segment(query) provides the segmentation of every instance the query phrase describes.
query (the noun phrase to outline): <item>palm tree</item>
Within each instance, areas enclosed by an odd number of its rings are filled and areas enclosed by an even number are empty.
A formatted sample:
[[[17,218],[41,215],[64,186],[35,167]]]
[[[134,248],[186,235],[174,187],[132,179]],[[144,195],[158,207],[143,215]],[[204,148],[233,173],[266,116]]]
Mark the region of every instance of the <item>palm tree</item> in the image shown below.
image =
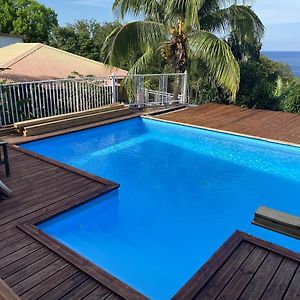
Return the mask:
[[[117,65],[121,63],[129,53],[141,53],[140,57],[133,65],[129,73],[144,73],[149,65],[154,62],[159,54],[170,61],[175,72],[185,72],[191,58],[196,58],[204,67],[199,75],[209,76],[217,85],[221,86],[235,98],[239,87],[240,77],[239,65],[226,41],[221,36],[234,36],[241,44],[244,38],[262,39],[264,31],[264,26],[258,17],[249,6],[238,4],[237,0],[115,0],[113,10],[123,18],[129,13],[137,18],[143,17],[143,20],[130,22],[122,25],[117,28],[107,37],[102,50],[106,54],[110,64]]]

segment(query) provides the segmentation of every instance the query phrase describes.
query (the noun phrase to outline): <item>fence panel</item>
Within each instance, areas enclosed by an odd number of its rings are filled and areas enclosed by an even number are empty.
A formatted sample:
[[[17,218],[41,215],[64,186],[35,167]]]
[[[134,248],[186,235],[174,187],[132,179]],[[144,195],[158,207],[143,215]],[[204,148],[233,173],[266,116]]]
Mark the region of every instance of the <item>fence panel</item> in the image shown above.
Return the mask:
[[[82,111],[108,105],[120,101],[139,107],[159,105],[167,105],[177,103],[186,103],[187,99],[187,73],[181,74],[157,74],[129,75],[125,77],[112,76],[99,78],[93,77],[43,81],[0,84],[0,126],[9,125],[21,121],[52,116],[69,113]]]
[[[124,85],[127,90],[127,94],[129,102],[134,105],[139,107],[158,106],[162,106],[177,104],[183,104],[187,102],[187,73],[175,73],[170,74],[158,74],[128,75],[125,79]]]
[[[3,126],[30,119],[53,116],[68,113],[76,112],[99,107],[105,104],[113,104],[113,99],[110,85],[112,81],[111,77],[99,78],[90,77],[92,78],[76,78],[61,80],[39,81],[34,82],[14,83],[0,85],[0,125]]]

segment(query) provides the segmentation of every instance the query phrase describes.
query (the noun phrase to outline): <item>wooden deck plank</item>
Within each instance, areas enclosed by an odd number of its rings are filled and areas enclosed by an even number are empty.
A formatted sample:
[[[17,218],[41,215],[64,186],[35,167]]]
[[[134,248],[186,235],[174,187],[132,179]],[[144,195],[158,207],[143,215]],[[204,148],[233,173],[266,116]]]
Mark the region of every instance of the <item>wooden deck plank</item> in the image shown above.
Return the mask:
[[[22,299],[26,299],[30,300],[32,299],[43,298],[46,293],[50,290],[56,287],[58,283],[57,282],[65,281],[73,275],[81,272],[73,266],[69,264],[44,280],[39,284],[33,287],[33,288],[22,294]],[[54,299],[58,299],[56,298],[51,298]]]
[[[284,258],[281,264],[273,278],[267,288],[265,292],[261,298],[263,300],[268,300],[272,299],[273,300],[282,299],[292,280],[294,276],[296,270],[299,265],[299,263],[297,263],[291,260],[285,259]]]
[[[13,235],[6,237],[2,240],[0,242],[0,250],[7,247],[12,244],[16,243],[28,237],[24,232],[20,231],[16,232],[18,233],[13,233]]]
[[[111,294],[106,298],[104,299],[107,300],[119,300],[118,296],[114,295],[116,294]]]
[[[226,262],[220,270],[216,274],[206,285],[194,299],[201,300],[208,300],[219,295],[226,285],[228,281],[232,278],[239,268],[243,263],[249,256],[254,249],[254,245],[248,243],[244,243],[244,244],[234,251],[230,258]]]
[[[18,295],[22,296],[22,294],[45,280],[52,275],[59,271],[68,266],[67,262],[60,258],[58,258],[40,270],[30,275],[32,276],[27,277],[23,280],[19,282],[16,284],[11,284],[11,285],[13,289]]]
[[[80,290],[82,288],[82,284],[88,279],[88,275],[84,273],[78,271],[64,281],[62,282],[54,288],[48,291],[47,293],[42,296],[43,300],[47,300],[47,299],[51,300],[54,299],[59,299],[66,295],[69,291],[75,291],[73,290],[79,286],[80,286]],[[75,297],[79,297],[79,295],[75,293],[73,297],[73,300]]]
[[[81,299],[90,300],[102,300],[107,299],[108,296],[111,295],[111,292],[105,289],[102,289],[104,288],[100,286],[96,288],[96,289],[86,296]]]
[[[42,246],[39,242],[34,241],[25,247],[6,256],[1,259],[0,260],[0,264],[1,268],[2,268],[11,263],[24,257],[33,252],[43,247]],[[0,271],[0,277],[1,275],[1,269]]]
[[[71,290],[62,297],[61,296],[61,300],[72,300],[77,297],[77,299],[81,299],[88,295],[89,294],[97,288],[98,284],[95,280],[89,278],[89,279],[85,281],[80,285]]]
[[[43,269],[49,265],[59,260],[58,254],[57,256],[56,254],[51,252],[39,259],[36,256],[36,260],[31,264],[25,267],[13,274],[5,278],[5,280],[9,285],[13,286],[33,275],[37,272]]]
[[[254,109],[250,110],[231,105],[211,104],[205,104],[198,107],[190,108],[176,112],[177,111],[157,116],[156,118],[169,121],[173,121],[188,124],[220,130],[234,132],[238,134],[248,135],[268,139],[276,140],[289,143],[300,144],[300,115],[289,113]]]
[[[268,251],[257,246],[252,252],[244,263],[240,267],[239,269],[217,298],[218,300],[233,299],[237,299],[251,280],[261,265],[268,254]]]
[[[27,237],[21,240],[17,243],[12,244],[7,247],[2,249],[0,255],[0,259],[9,255],[25,247],[34,242],[34,240],[29,236],[27,236]]]
[[[34,190],[38,193],[34,197],[28,198],[28,201],[23,200],[23,205],[20,207],[15,207],[15,202],[11,201],[6,201],[5,211],[1,215],[0,220],[10,215],[18,212],[22,212],[23,210],[33,206],[41,208],[48,204],[48,201],[52,203],[59,201],[61,201],[66,198],[73,196],[80,192],[84,189],[88,188],[88,182],[82,181],[79,179],[71,179],[70,181],[66,180],[65,186],[57,189],[57,183],[48,184],[47,187],[52,189],[52,192],[45,196],[44,200],[47,200],[46,204],[42,203],[37,203],[37,199],[43,195],[42,190]],[[81,189],[74,189],[74,185],[80,184]],[[65,193],[62,195],[62,191]]]
[[[29,254],[25,257],[22,259],[14,261],[14,262],[7,266],[2,268],[1,269],[2,278],[4,279],[8,277],[13,275],[13,274],[23,270],[24,269],[28,268],[28,266],[30,266],[35,262],[48,255],[51,253],[46,247],[42,247],[36,251]]]
[[[22,218],[23,220],[27,219],[27,215],[31,215],[42,208],[48,209],[46,210],[54,209],[62,205],[60,199],[56,198],[52,198],[53,201],[49,201],[47,204],[43,203],[37,203],[36,205],[32,205],[27,207],[25,207],[21,210],[17,210],[14,214],[11,214],[0,219],[0,226],[15,220],[18,218]],[[87,190],[91,191],[95,191],[99,190],[99,188],[94,186],[92,183],[88,183],[80,186],[80,189],[76,189],[76,193],[70,194],[75,197],[74,198],[79,196],[75,196],[82,193],[83,193]],[[76,186],[76,182],[72,184]]]
[[[300,269],[298,265],[298,268],[292,281],[291,284],[288,289],[285,295],[284,300],[293,300],[300,299]]]
[[[269,253],[266,259],[241,295],[240,298],[242,300],[255,300],[260,298],[264,292],[277,270],[282,261],[282,257],[278,255],[273,253]],[[265,279],[268,278],[267,280]]]
[[[6,210],[11,209],[9,208],[21,209],[25,203],[35,201],[42,196],[47,201],[54,197],[59,197],[63,196],[62,194],[62,190],[66,189],[66,193],[74,190],[74,184],[78,183],[78,181],[83,184],[91,181],[80,180],[80,178],[68,177],[64,179],[64,183],[62,187],[62,185],[58,185],[56,181],[52,180],[47,183],[47,188],[52,192],[45,193],[44,189],[40,186],[36,188],[31,190],[33,192],[28,197],[24,197],[24,193],[18,189],[18,193],[15,193],[16,189],[12,188],[13,192],[13,198],[10,198],[9,201],[2,201],[1,205],[3,209],[3,215],[6,214]],[[23,197],[22,206],[17,206],[18,203]],[[11,187],[12,185],[7,184]]]

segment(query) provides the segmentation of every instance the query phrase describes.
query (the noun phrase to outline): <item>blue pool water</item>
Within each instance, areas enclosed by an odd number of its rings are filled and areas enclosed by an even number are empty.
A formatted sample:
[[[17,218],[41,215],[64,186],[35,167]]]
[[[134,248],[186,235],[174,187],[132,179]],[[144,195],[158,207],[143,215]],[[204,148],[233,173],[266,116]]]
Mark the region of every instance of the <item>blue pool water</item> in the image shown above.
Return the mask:
[[[204,130],[145,119],[137,118],[130,120],[96,128],[25,144],[22,147],[116,182],[120,183],[119,189],[84,204],[38,225],[40,229],[62,243],[66,245],[127,284],[152,299],[168,299],[173,296],[230,235],[237,229],[300,252],[300,241],[251,225],[251,221],[258,206],[262,205],[300,216],[300,148],[298,148]]]

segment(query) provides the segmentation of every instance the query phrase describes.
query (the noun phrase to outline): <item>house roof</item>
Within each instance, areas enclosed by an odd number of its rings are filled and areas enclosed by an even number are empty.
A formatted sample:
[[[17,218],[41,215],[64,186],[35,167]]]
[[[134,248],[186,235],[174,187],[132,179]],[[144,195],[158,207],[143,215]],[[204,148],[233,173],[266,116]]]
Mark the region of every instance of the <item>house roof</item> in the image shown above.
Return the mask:
[[[98,77],[104,77],[114,74],[118,76],[127,76],[127,71],[109,66],[99,62],[85,58],[80,56],[39,43],[16,43],[5,47],[0,48],[0,69],[7,69],[0,73],[0,79],[5,79],[9,81],[20,82],[42,80],[46,80],[67,78],[72,72],[76,72],[84,76],[91,75]]]

